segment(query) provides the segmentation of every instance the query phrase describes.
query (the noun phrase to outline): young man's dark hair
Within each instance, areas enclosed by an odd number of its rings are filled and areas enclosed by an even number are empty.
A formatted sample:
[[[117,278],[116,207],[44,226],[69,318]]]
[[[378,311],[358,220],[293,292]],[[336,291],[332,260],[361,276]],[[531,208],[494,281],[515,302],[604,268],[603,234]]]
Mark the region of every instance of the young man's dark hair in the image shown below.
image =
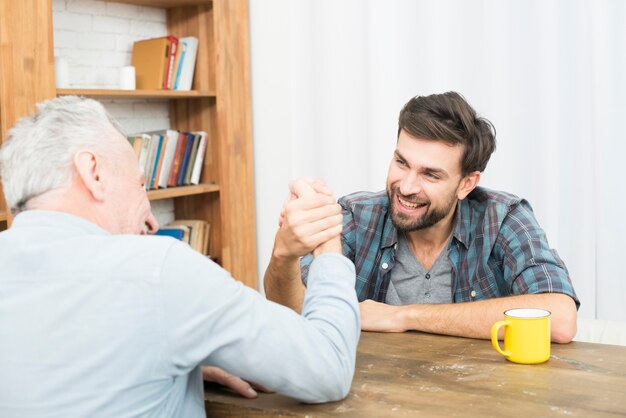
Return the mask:
[[[496,149],[495,129],[492,123],[485,118],[478,116],[476,112],[461,95],[454,92],[425,96],[416,96],[407,102],[400,112],[398,126],[398,136],[402,129],[413,137],[436,140],[440,140],[453,144],[462,144],[464,148],[461,167],[463,175],[476,171],[484,171],[491,155]]]

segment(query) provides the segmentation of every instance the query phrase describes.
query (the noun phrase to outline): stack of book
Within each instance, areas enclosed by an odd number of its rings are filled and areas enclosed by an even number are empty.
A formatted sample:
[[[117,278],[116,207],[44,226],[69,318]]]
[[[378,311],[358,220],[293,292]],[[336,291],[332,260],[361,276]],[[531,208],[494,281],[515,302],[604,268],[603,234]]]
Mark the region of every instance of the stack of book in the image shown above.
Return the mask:
[[[135,67],[137,89],[159,89],[182,90],[187,91],[191,89],[198,45],[198,39],[194,37],[177,38],[173,36],[164,37],[142,40],[134,43],[132,51],[131,65]]]
[[[173,237],[189,244],[194,249],[204,255],[208,255],[209,249],[210,225],[208,222],[201,220],[176,220],[157,230],[156,235],[163,235]]]
[[[165,130],[138,134],[129,136],[128,140],[135,150],[140,166],[143,170],[146,178],[145,186],[146,190],[179,186],[199,184],[207,143],[207,133],[203,131],[195,132],[183,132],[176,130]]]

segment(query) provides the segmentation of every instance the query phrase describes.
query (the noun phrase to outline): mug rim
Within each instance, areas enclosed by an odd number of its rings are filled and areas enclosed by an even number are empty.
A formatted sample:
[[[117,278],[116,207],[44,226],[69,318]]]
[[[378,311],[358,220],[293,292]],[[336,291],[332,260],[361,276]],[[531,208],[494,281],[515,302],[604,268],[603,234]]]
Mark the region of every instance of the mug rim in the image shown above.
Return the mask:
[[[547,310],[538,308],[515,308],[504,311],[504,315],[509,317],[523,319],[538,319],[548,317],[551,315],[551,312]]]

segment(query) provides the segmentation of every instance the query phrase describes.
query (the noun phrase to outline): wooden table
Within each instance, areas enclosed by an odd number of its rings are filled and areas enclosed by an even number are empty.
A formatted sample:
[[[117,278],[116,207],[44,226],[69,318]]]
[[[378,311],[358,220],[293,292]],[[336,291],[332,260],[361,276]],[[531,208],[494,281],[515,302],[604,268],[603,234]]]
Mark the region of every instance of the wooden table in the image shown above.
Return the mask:
[[[575,342],[565,345],[553,344],[550,361],[539,365],[520,365],[509,362],[494,351],[489,341],[458,338],[412,332],[400,334],[362,333],[358,349],[356,372],[350,393],[345,400],[328,404],[306,405],[277,394],[261,394],[257,399],[248,400],[214,387],[207,387],[205,393],[207,416],[264,417],[268,416],[299,417],[405,417],[409,416],[460,417],[593,417],[626,416],[626,347]]]

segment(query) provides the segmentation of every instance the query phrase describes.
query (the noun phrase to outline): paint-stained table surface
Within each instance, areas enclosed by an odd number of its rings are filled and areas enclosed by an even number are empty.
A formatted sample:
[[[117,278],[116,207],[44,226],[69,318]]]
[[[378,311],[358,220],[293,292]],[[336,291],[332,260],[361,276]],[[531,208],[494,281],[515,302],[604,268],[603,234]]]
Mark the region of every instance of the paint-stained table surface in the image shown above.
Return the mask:
[[[418,333],[388,334],[363,332],[359,343],[355,376],[350,393],[345,400],[328,404],[306,405],[277,394],[261,394],[257,399],[249,400],[212,386],[205,388],[207,416],[259,417],[274,416],[293,417],[406,417],[410,416],[465,417],[505,416],[510,417],[595,417],[626,416],[626,347],[576,342],[565,345],[552,344],[551,357],[548,362],[538,365],[520,365],[508,362],[493,350],[489,341],[475,340]]]

